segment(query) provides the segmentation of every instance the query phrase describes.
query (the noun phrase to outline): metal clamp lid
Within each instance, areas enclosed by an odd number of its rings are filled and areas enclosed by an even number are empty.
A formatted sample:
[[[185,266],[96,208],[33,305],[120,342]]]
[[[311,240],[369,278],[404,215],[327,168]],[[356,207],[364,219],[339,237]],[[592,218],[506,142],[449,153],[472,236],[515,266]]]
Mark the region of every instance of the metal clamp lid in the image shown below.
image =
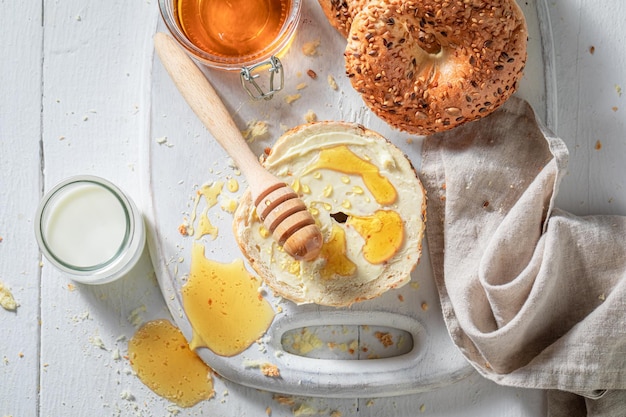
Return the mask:
[[[284,73],[281,61],[275,56],[271,56],[269,60],[258,63],[249,67],[244,67],[241,69],[240,76],[242,85],[247,92],[253,99],[258,100],[262,99],[266,100],[270,100],[276,92],[282,90],[284,83]],[[256,82],[260,75],[260,74],[266,67],[269,74],[268,92],[264,92],[262,87]],[[279,81],[279,85],[275,86],[274,79],[277,74],[280,76]]]

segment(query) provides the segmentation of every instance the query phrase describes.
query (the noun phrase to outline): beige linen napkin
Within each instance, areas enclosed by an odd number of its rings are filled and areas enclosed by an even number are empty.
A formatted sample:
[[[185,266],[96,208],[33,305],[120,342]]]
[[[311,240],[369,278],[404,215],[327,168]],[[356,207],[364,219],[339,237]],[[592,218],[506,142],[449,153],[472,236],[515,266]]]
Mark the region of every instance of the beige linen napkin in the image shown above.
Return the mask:
[[[423,150],[422,177],[428,193],[427,240],[445,320],[452,339],[465,356],[482,375],[502,385],[548,389],[551,415],[599,415],[626,417],[626,390],[626,367],[626,217],[616,216],[577,217],[554,207],[554,201],[567,165],[568,154],[565,143],[539,124],[529,104],[515,96],[496,112],[486,118],[425,139]],[[566,414],[565,404],[587,408],[581,412]],[[601,409],[606,397],[604,411],[593,414],[593,409]]]

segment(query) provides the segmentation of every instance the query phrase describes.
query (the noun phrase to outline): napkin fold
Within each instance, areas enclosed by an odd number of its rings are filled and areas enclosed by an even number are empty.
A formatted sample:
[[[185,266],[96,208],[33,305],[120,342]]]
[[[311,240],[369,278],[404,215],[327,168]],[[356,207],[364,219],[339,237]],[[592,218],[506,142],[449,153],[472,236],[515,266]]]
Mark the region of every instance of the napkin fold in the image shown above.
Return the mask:
[[[422,154],[422,178],[428,194],[426,236],[445,321],[452,340],[471,364],[484,376],[502,385],[547,389],[550,416],[626,416],[626,257],[626,216],[576,216],[554,207],[559,184],[567,169],[568,153],[565,143],[539,123],[530,104],[514,96],[494,113],[480,120],[425,138]]]

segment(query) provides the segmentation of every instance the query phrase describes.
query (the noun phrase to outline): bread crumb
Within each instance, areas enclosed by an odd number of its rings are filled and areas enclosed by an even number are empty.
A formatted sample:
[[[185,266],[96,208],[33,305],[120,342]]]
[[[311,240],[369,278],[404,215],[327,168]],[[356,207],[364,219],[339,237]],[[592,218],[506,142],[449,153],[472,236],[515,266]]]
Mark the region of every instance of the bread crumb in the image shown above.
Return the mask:
[[[269,131],[269,125],[266,121],[252,120],[247,123],[246,129],[242,131],[242,136],[248,141],[252,142],[258,139],[264,139],[268,135]]]
[[[315,333],[310,331],[308,328],[304,328],[303,330],[289,334],[284,338],[284,344],[290,347],[292,351],[296,352],[303,356],[323,346],[323,342]]]
[[[613,106],[612,109],[615,113],[616,112],[618,111],[618,107],[617,106]]]
[[[425,410],[425,404],[422,404],[419,409],[421,413],[422,411],[422,414]]]
[[[379,340],[382,345],[386,348],[390,346],[393,346],[394,342],[393,341],[393,337],[390,333],[386,332],[377,332],[373,335]]]
[[[615,89],[619,97],[623,96],[622,95],[622,90],[621,86],[616,84],[615,87]]]
[[[171,404],[166,407],[166,411],[168,412],[170,416],[174,416],[179,414],[180,413],[180,409],[175,405],[173,404]]]
[[[342,415],[341,411],[335,410],[330,413],[330,417],[342,417]]]
[[[280,373],[279,369],[276,365],[268,363],[264,363],[266,364],[261,365],[261,371],[263,375],[269,377],[276,378],[280,377]]]
[[[19,305],[14,298],[10,290],[0,281],[0,304],[5,310],[10,311],[15,311]]]
[[[597,140],[594,147],[595,150],[601,150],[602,148],[602,144],[600,140]]]
[[[126,390],[125,390],[120,393],[120,398],[124,400],[130,401],[134,401],[135,399],[135,397],[130,391]]]
[[[353,340],[348,346],[348,353],[352,354],[352,355],[356,353],[358,349],[358,344],[360,343],[356,340]]]
[[[221,202],[221,207],[223,211],[230,213],[234,213],[238,205],[238,201],[235,199],[228,198],[224,198]]]
[[[278,404],[282,405],[291,406],[295,405],[295,400],[293,397],[282,395],[277,394],[273,396],[273,400],[277,402]]]
[[[301,98],[301,94],[300,94],[296,93],[298,94],[288,95],[285,97],[285,101],[287,104],[291,104]]]
[[[306,88],[307,88],[308,85],[307,84],[303,82],[304,83],[298,83],[300,84],[296,85],[296,90],[302,90]]]
[[[302,52],[307,56],[312,56],[317,55],[317,50],[320,45],[320,40],[315,40],[305,43],[302,47]]]
[[[264,376],[271,377],[280,377],[280,373],[279,369],[276,365],[266,362],[249,360],[245,360],[243,364],[245,368],[258,368]]]
[[[84,321],[90,319],[90,313],[88,310],[76,315],[71,318],[72,322],[77,323],[83,322]]]
[[[595,51],[595,47],[593,45],[589,47],[589,52],[592,56],[593,55]]]
[[[113,350],[111,354],[112,359],[116,361],[121,359],[121,354],[118,348],[113,349]]]
[[[373,406],[375,403],[373,399],[371,399],[366,402],[366,406],[369,407]]]
[[[128,317],[128,322],[134,326],[136,328],[138,328],[144,321],[142,313],[146,311],[146,309],[145,305],[143,305],[133,310]]]
[[[107,350],[103,341],[98,335],[91,337],[89,340],[94,346],[99,348],[103,350]]]
[[[307,71],[307,75],[312,79],[317,79],[317,73],[311,69],[310,69],[308,70]]]
[[[229,391],[227,390],[226,390],[222,393],[222,397],[220,401],[222,403],[226,403],[226,397],[230,396],[229,395]]]
[[[186,223],[182,223],[178,228],[178,232],[183,236],[188,236],[189,234],[189,225]]]
[[[328,75],[327,80],[330,87],[334,90],[338,90],[338,86],[336,82],[336,81],[332,75]]]
[[[297,408],[293,411],[293,415],[297,417],[298,416],[303,416],[316,415],[321,414],[319,410],[315,408],[310,405],[303,403],[301,404],[300,404],[298,408]]]
[[[427,311],[429,308],[428,304],[425,302],[424,301],[421,305],[421,309],[424,311]]]
[[[267,407],[266,408],[265,412],[268,417],[271,416],[272,412],[271,406],[270,408],[269,406]]]
[[[317,117],[316,113],[312,110],[308,110],[306,114],[304,116],[304,120],[309,123],[312,123],[317,121]]]
[[[599,295],[598,298],[599,300],[604,301],[605,301],[606,296],[605,295],[604,293],[603,293]]]

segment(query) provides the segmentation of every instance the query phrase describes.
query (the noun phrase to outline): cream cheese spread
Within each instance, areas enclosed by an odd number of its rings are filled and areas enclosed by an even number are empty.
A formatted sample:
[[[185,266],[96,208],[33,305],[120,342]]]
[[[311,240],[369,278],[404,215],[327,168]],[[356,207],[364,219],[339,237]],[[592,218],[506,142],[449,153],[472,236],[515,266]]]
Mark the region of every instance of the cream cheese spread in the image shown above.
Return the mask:
[[[365,133],[358,129],[338,129],[322,124],[317,128],[306,128],[292,133],[288,141],[278,141],[263,163],[266,168],[293,188],[305,203],[320,227],[324,240],[322,254],[313,261],[297,261],[282,250],[262,224],[253,211],[249,214],[248,223],[252,229],[249,236],[260,249],[260,262],[268,268],[278,281],[289,286],[300,288],[304,298],[317,302],[346,286],[360,286],[383,276],[394,276],[393,282],[398,282],[397,277],[403,276],[402,284],[408,282],[410,273],[419,260],[424,227],[423,211],[425,196],[411,163],[394,145],[372,132]]]

